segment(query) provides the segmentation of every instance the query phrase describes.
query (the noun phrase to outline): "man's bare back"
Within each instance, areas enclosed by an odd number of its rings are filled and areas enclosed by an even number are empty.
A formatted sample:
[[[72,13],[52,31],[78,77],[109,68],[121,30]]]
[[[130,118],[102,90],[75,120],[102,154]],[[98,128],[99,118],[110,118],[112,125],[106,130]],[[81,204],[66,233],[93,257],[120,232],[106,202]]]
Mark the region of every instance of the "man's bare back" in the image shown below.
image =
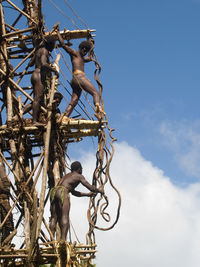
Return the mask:
[[[71,168],[71,172],[63,177],[60,181],[55,187],[51,189],[50,195],[51,201],[50,211],[51,211],[50,225],[50,229],[54,237],[56,229],[56,223],[58,222],[61,229],[61,239],[66,241],[67,234],[69,227],[69,217],[70,205],[69,194],[70,192],[74,195],[78,197],[88,196],[92,196],[99,192],[99,193],[104,194],[103,189],[99,189],[87,182],[82,173],[82,168],[81,163],[77,161],[72,163]],[[75,189],[80,183],[92,192],[86,193],[80,192],[75,190]]]
[[[72,194],[75,192],[75,189],[80,183],[88,189],[93,192],[99,192],[96,188],[88,183],[84,176],[76,171],[73,171],[67,174],[62,178],[58,184],[59,185],[65,186]]]

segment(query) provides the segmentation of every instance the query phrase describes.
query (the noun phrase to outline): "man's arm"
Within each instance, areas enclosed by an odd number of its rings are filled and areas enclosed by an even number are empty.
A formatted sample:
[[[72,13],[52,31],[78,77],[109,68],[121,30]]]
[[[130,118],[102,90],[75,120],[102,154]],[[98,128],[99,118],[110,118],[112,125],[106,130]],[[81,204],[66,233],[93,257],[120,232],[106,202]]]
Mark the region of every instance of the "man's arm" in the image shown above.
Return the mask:
[[[92,57],[88,57],[90,56],[84,58],[84,62],[87,63],[92,61]]]
[[[58,27],[56,31],[57,31],[57,33],[58,39],[61,45],[65,51],[71,55],[77,56],[76,55],[76,51],[75,50],[70,48],[69,46],[65,44],[63,39],[60,33]]]
[[[77,197],[81,197],[88,196],[86,197],[94,196],[97,194],[94,192],[85,193],[74,190],[71,191],[72,195],[73,195]]]
[[[84,177],[84,176],[81,175],[80,180],[81,184],[91,191],[91,192],[104,194],[104,193],[103,189],[99,189],[96,187],[92,185],[88,182],[87,181]]]
[[[92,38],[91,37],[90,42],[92,46],[89,52],[88,51],[88,56],[84,58],[84,61],[85,63],[90,62],[93,60],[93,56],[94,52],[93,53],[94,45],[94,39]]]
[[[43,49],[41,57],[41,62],[42,68],[48,69],[49,70],[53,72],[59,77],[59,74],[57,70],[49,64],[47,60],[48,58],[48,51],[45,49]]]
[[[27,66],[28,67],[26,68],[31,67],[34,65],[35,61],[35,56],[36,58],[35,53],[34,55],[29,62]]]

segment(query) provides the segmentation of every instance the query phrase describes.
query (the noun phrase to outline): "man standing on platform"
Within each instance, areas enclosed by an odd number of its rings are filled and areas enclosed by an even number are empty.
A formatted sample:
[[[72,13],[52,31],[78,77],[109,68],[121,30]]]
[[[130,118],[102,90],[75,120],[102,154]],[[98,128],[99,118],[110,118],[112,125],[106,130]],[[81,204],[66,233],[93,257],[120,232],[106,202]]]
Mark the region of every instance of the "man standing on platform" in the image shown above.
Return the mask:
[[[55,46],[55,39],[51,36],[47,36],[46,38],[45,36],[45,41],[44,45],[43,45],[37,49],[34,56],[29,63],[29,66],[33,66],[35,63],[35,69],[31,77],[31,82],[33,87],[34,93],[34,99],[32,107],[33,109],[33,124],[37,126],[38,126],[42,125],[38,122],[40,107],[43,103],[44,93],[44,91],[46,84],[47,79],[51,79],[49,77],[51,73],[52,72],[53,72],[58,76],[60,75],[56,69],[57,68],[52,67],[49,62],[50,52],[52,52]]]
[[[89,41],[84,41],[80,43],[78,52],[75,50],[70,48],[67,44],[65,44],[63,39],[59,31],[59,27],[57,26],[56,30],[58,37],[60,43],[64,50],[70,55],[72,66],[72,75],[73,75],[72,79],[70,83],[72,88],[72,95],[71,100],[68,106],[65,111],[65,116],[69,117],[77,104],[81,94],[82,89],[89,93],[93,98],[93,102],[95,106],[95,115],[100,121],[101,117],[100,113],[104,113],[101,108],[100,103],[100,96],[98,91],[86,76],[84,70],[84,63],[92,61],[92,56],[91,58],[90,52],[93,47],[94,43],[94,40],[92,39]],[[85,57],[88,52],[89,57]]]
[[[69,193],[71,193],[75,196],[80,197],[86,196],[91,197],[89,196],[94,196],[98,193],[104,194],[103,189],[99,189],[87,182],[86,178],[82,174],[82,167],[80,162],[76,161],[71,164],[71,172],[65,175],[54,188],[51,189],[50,194],[50,199],[51,203],[50,208],[51,213],[50,224],[50,229],[54,237],[56,229],[56,224],[58,221],[61,231],[61,240],[66,240],[67,234],[69,227],[69,220],[70,202],[70,198]],[[87,193],[83,193],[75,190],[75,189],[80,183],[92,192]]]

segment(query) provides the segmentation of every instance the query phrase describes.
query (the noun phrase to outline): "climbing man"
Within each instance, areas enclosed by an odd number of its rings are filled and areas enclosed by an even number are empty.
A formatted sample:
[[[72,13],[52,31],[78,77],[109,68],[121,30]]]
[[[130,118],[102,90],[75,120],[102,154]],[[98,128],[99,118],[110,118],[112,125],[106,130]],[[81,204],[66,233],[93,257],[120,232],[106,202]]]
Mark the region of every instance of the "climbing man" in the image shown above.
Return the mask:
[[[34,100],[32,105],[33,111],[33,124],[37,126],[38,126],[42,125],[38,122],[38,119],[40,111],[40,107],[43,103],[44,91],[46,83],[47,80],[51,73],[52,72],[53,72],[58,76],[60,75],[56,69],[57,68],[52,67],[49,62],[50,52],[52,52],[55,46],[55,39],[51,36],[46,36],[45,39],[44,45],[43,45],[36,50],[36,52],[34,56],[29,63],[29,66],[33,66],[35,63],[35,69],[31,77],[31,82],[33,87],[34,95]]]
[[[72,49],[66,44],[65,44],[63,39],[59,31],[59,27],[58,25],[56,29],[59,41],[64,50],[70,55],[72,66],[72,75],[73,75],[72,79],[70,83],[72,88],[72,95],[71,100],[65,111],[65,116],[68,117],[70,116],[73,110],[77,104],[81,94],[82,89],[89,93],[93,98],[93,102],[95,106],[95,116],[100,120],[101,118],[100,113],[104,113],[103,112],[100,105],[100,97],[99,93],[94,86],[86,76],[84,70],[84,63],[86,63],[92,61],[92,57],[90,53],[92,49],[94,44],[94,40],[80,42],[79,49],[78,51]],[[88,57],[85,57],[87,53],[88,53]]]
[[[99,189],[87,182],[82,173],[82,167],[80,162],[76,161],[71,164],[71,172],[65,175],[54,188],[51,189],[50,194],[50,199],[51,203],[50,208],[51,213],[50,224],[50,229],[54,237],[56,229],[56,224],[58,221],[61,231],[61,240],[66,240],[67,234],[69,227],[69,220],[70,202],[70,198],[69,193],[73,193],[71,194],[78,197],[86,196],[91,197],[89,196],[94,196],[98,193],[104,194],[103,189]],[[80,183],[92,192],[87,193],[83,193],[75,190],[75,189]]]

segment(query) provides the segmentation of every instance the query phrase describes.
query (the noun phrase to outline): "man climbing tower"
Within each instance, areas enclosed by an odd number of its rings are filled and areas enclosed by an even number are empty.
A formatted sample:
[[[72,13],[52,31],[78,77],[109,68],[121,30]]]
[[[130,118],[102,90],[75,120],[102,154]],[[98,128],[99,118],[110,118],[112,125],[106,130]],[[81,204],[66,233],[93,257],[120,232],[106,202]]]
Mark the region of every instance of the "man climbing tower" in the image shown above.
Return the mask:
[[[52,36],[49,36],[45,37],[45,42],[36,52],[34,56],[29,63],[29,66],[33,66],[35,63],[35,69],[31,77],[31,82],[33,87],[34,93],[34,99],[32,107],[33,107],[33,124],[40,127],[40,123],[38,121],[39,114],[40,110],[40,107],[43,103],[44,91],[47,79],[50,74],[50,72],[54,72],[58,77],[60,75],[56,69],[57,68],[52,67],[49,62],[50,52],[52,52],[55,46],[55,41]]]
[[[58,25],[56,29],[59,41],[64,50],[70,55],[72,66],[72,75],[73,75],[72,79],[70,83],[72,88],[72,95],[71,100],[68,106],[65,111],[65,116],[68,117],[70,116],[73,110],[77,104],[81,94],[82,89],[89,93],[93,98],[93,102],[95,106],[95,115],[100,121],[101,117],[100,113],[104,113],[101,108],[100,103],[100,96],[97,90],[86,76],[84,70],[84,63],[92,61],[92,56],[91,58],[90,50],[92,49],[94,42],[93,40],[88,41],[84,41],[80,43],[78,52],[75,50],[70,48],[67,44],[65,44],[63,39],[59,31],[59,27]],[[88,57],[85,57],[87,53],[88,53]]]
[[[91,197],[89,196],[94,196],[98,193],[104,194],[103,189],[99,189],[87,182],[86,178],[82,174],[82,167],[80,162],[76,161],[71,164],[71,172],[65,175],[54,188],[51,189],[50,194],[50,198],[51,204],[50,209],[51,213],[50,224],[50,229],[54,237],[56,229],[56,224],[58,221],[61,231],[61,240],[66,240],[67,234],[69,227],[69,218],[70,204],[70,200],[69,193],[71,193],[75,196],[79,197],[86,196]],[[75,189],[80,183],[92,192],[87,193],[83,193],[75,190]]]

